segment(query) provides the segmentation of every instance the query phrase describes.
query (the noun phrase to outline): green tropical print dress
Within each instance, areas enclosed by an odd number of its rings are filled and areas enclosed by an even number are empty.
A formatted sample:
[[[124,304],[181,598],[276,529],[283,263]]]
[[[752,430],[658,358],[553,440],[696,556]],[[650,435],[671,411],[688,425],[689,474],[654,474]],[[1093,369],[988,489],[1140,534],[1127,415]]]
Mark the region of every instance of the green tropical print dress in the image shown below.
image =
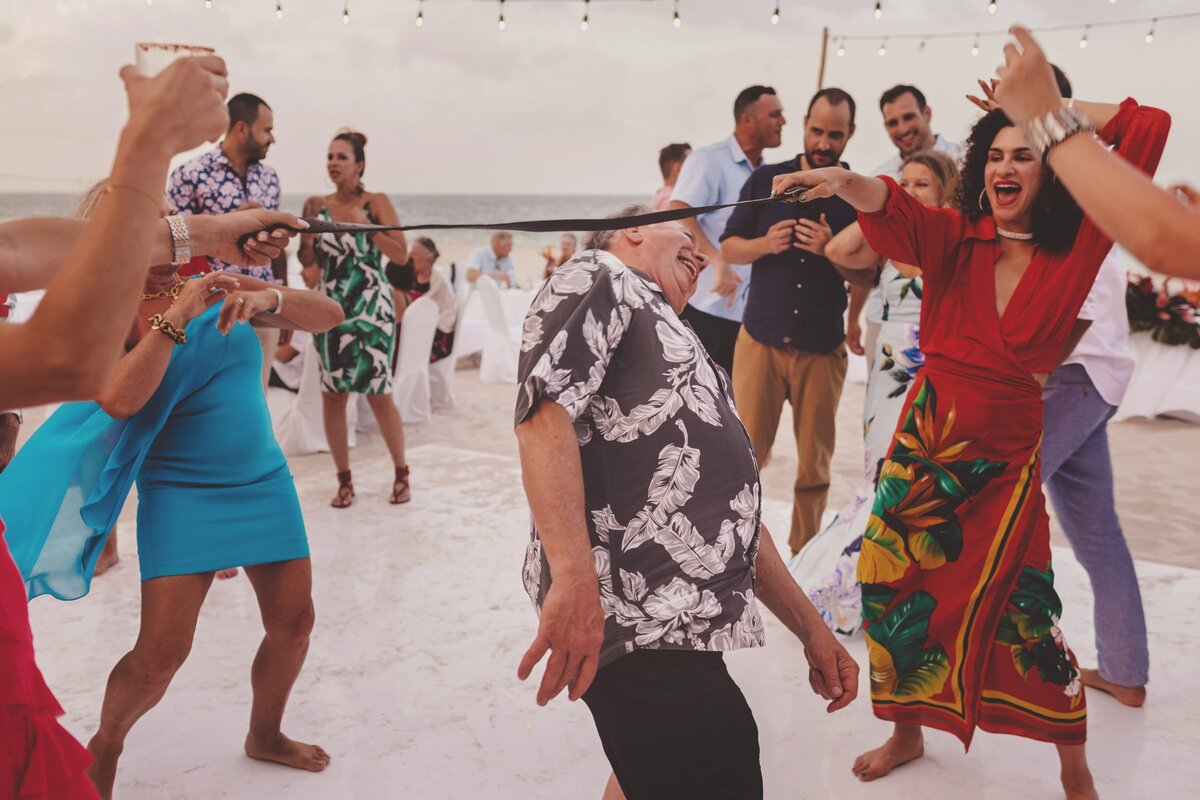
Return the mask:
[[[313,338],[321,369],[322,389],[328,393],[387,394],[392,388],[391,362],[396,340],[396,325],[393,295],[385,274],[382,254],[364,233],[350,234],[322,234],[315,240],[315,252],[322,271],[322,290],[341,305],[345,318],[341,324],[327,332],[315,334]],[[319,217],[332,220],[327,208],[322,206]],[[369,208],[365,208],[369,222],[376,223]]]

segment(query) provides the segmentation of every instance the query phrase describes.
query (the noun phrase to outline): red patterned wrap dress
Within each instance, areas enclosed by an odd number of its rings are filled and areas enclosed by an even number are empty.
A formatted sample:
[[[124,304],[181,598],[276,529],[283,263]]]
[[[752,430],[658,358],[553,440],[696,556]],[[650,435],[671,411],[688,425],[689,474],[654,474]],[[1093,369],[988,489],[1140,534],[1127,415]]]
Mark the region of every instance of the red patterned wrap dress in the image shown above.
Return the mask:
[[[1039,475],[1043,413],[1041,386],[1034,375],[1054,370],[1111,242],[1086,218],[1069,253],[1035,252],[1002,316],[997,313],[994,266],[1002,251],[992,216],[973,222],[952,209],[927,209],[886,177],[890,195],[882,211],[858,215],[871,248],[893,261],[921,265],[924,281],[920,326],[925,363],[910,389],[878,487],[859,562],[874,711],[881,719],[923,725],[953,733],[968,749],[976,728],[1061,744],[1082,744],[1086,738],[1086,705],[1076,663],[1058,627],[1063,608],[1053,585],[1048,519]],[[1171,122],[1167,113],[1126,100],[1100,135],[1130,162],[1150,173],[1157,167]]]

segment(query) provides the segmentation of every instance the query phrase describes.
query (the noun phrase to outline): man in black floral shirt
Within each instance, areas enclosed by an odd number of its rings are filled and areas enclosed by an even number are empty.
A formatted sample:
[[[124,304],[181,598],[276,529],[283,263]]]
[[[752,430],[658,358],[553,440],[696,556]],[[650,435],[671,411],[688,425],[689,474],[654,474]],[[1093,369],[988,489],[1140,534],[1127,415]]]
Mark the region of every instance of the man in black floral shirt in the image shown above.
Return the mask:
[[[550,655],[537,698],[543,705],[569,685],[571,699],[586,699],[610,762],[628,799],[675,797],[753,798],[762,796],[757,729],[745,699],[724,668],[722,651],[763,645],[763,631],[757,597],[804,642],[812,687],[837,710],[855,699],[859,668],[832,635],[788,572],[769,535],[761,535],[759,477],[751,444],[733,407],[726,374],[711,361],[693,331],[677,318],[707,261],[683,224],[668,223],[592,234],[584,252],[554,272],[540,290],[524,322],[516,419],[524,481],[534,520],[523,580],[541,615],[538,635],[518,668],[523,680],[548,650]],[[631,206],[621,215],[649,210]]]

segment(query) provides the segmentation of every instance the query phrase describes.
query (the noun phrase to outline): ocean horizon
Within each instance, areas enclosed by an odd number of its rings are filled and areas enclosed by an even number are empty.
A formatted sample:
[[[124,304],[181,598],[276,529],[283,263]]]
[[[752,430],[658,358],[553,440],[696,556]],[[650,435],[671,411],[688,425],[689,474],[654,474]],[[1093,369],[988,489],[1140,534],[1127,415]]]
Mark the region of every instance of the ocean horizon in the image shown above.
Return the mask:
[[[509,222],[542,219],[603,217],[628,204],[648,201],[649,197],[635,194],[622,195],[514,194],[497,195],[473,194],[388,194],[403,224],[436,223],[452,224]],[[25,217],[71,215],[82,192],[0,192],[0,222]],[[436,241],[450,245],[485,244],[490,234],[481,230],[434,231],[427,234]],[[557,246],[559,234],[540,234],[516,232],[514,236],[517,246],[541,249],[549,245]],[[285,193],[282,199],[282,210],[298,214],[309,194]]]

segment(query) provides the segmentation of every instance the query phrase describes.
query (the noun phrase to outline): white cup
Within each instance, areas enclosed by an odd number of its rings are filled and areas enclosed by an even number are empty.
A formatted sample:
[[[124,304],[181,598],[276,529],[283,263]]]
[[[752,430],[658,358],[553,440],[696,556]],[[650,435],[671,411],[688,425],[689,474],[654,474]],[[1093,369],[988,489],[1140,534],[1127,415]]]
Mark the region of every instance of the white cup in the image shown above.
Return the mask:
[[[182,57],[190,57],[215,55],[215,48],[193,45],[162,43],[140,42],[135,44],[135,63],[138,70],[143,76],[152,77],[156,75],[176,60]]]

